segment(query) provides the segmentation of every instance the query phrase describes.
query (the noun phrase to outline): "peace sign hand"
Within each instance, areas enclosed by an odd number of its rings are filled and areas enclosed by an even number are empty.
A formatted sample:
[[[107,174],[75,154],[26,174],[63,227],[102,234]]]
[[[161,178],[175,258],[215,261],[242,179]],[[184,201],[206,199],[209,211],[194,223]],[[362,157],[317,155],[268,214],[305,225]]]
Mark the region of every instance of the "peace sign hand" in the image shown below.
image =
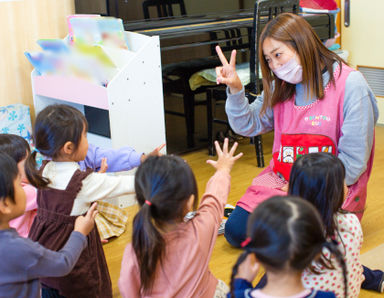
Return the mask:
[[[229,63],[225,57],[220,47],[221,46],[216,46],[216,51],[221,62],[222,66],[216,68],[217,84],[224,84],[228,86],[232,95],[242,90],[243,86],[237,74],[236,69],[236,50],[232,51]]]

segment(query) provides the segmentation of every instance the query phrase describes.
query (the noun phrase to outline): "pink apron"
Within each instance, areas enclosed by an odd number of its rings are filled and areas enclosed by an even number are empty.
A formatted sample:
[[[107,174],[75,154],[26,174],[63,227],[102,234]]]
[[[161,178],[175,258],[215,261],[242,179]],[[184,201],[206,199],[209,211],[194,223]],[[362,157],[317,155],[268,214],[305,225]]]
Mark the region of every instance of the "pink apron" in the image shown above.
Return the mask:
[[[333,154],[338,154],[337,144],[342,133],[341,129],[343,122],[343,110],[345,82],[349,74],[353,69],[343,64],[341,73],[338,65],[334,72],[336,87],[330,83],[326,86],[324,98],[305,106],[295,106],[295,97],[282,103],[277,104],[274,108],[274,140],[272,152],[273,157],[268,167],[261,172],[253,181],[242,198],[236,204],[250,213],[254,208],[263,201],[274,195],[287,195],[280,189],[287,184],[291,168],[295,160],[301,155],[316,152],[329,152]],[[364,209],[367,193],[367,184],[371,171],[374,153],[374,143],[367,165],[367,169],[359,178],[357,182],[349,187],[348,195],[343,205],[344,209],[355,213],[361,219]]]

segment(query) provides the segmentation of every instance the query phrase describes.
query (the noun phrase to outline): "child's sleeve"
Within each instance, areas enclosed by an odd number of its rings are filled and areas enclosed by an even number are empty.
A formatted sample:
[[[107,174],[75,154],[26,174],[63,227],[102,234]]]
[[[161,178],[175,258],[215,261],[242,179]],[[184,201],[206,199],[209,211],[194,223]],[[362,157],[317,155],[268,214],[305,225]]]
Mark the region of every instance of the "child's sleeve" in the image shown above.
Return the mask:
[[[210,179],[207,184],[205,193],[202,196],[200,205],[197,212],[203,216],[207,216],[214,220],[216,224],[220,224],[222,217],[224,214],[224,207],[227,201],[230,189],[230,180],[231,178],[229,174],[223,171],[217,171]]]
[[[136,257],[133,250],[132,246],[128,245],[125,250],[123,257],[121,266],[121,270],[119,279],[118,284],[121,296],[125,298],[130,297],[139,297],[140,289],[140,273],[137,266]]]
[[[191,223],[194,227],[193,229],[198,240],[201,249],[205,254],[209,254],[213,248],[218,231],[220,225],[224,214],[224,207],[227,201],[230,189],[230,181],[231,177],[228,173],[221,171],[217,171],[209,180],[206,187],[206,191],[202,197],[200,205],[195,216],[191,221]]]
[[[82,182],[83,186],[80,192],[79,192],[75,201],[75,205],[79,203],[79,201],[86,202],[90,203],[102,199],[109,199],[117,197],[128,194],[134,193],[134,175],[110,175],[103,173],[92,173],[85,178]]]
[[[81,169],[91,168],[97,172],[100,168],[102,158],[106,158],[108,166],[107,172],[111,172],[126,171],[139,166],[141,161],[141,157],[143,153],[136,152],[133,148],[129,147],[124,147],[117,149],[113,149],[109,148],[105,149],[89,144],[87,155],[84,161],[80,162]]]
[[[227,293],[227,298],[234,298],[234,297],[238,298],[242,298],[246,297],[245,294],[246,291],[250,291],[254,289],[253,288],[252,283],[244,279],[239,278],[235,278],[233,284],[234,289],[233,290],[234,296],[231,295],[231,292]]]
[[[40,244],[29,239],[24,239],[29,241],[28,249],[23,256],[30,256],[24,260],[30,263],[25,267],[25,271],[29,279],[45,277],[56,277],[63,276],[71,272],[78,260],[83,250],[87,245],[87,238],[79,232],[73,231],[65,246],[60,250],[56,252],[45,248]]]

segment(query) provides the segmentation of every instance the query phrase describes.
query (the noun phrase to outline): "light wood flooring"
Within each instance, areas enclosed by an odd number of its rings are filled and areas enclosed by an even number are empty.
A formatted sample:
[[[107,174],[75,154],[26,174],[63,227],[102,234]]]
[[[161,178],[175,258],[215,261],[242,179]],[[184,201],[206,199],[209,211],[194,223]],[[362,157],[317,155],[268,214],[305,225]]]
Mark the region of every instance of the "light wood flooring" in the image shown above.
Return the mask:
[[[384,141],[384,127],[377,126],[376,131],[376,136],[375,157],[373,169],[369,183],[366,210],[362,221],[362,225],[364,234],[364,244],[361,252],[364,253],[384,243]],[[255,153],[254,146],[249,144],[249,138],[244,138],[240,143],[238,152],[243,152],[244,156],[240,159],[234,167],[232,173],[232,185],[228,203],[235,205],[236,201],[241,197],[255,176],[262,170],[256,166]],[[113,289],[114,297],[120,297],[117,282],[119,277],[122,257],[124,249],[127,243],[131,241],[131,222],[137,210],[137,206],[133,206],[128,208],[129,215],[130,219],[128,225],[127,231],[121,236],[104,245],[105,252],[113,285]],[[217,240],[210,263],[210,268],[213,274],[218,278],[228,283],[230,278],[231,269],[239,254],[240,250],[232,248],[226,241],[223,236],[218,236]],[[205,162],[208,158],[214,158],[207,155],[206,149],[194,152],[182,156],[190,165],[194,171],[198,184],[200,196],[204,191],[206,183],[214,172],[213,168]],[[271,147],[273,139],[272,133],[263,136],[265,160],[267,165],[271,157]],[[377,293],[362,290],[359,297],[382,297]],[[384,259],[384,250],[382,256]]]

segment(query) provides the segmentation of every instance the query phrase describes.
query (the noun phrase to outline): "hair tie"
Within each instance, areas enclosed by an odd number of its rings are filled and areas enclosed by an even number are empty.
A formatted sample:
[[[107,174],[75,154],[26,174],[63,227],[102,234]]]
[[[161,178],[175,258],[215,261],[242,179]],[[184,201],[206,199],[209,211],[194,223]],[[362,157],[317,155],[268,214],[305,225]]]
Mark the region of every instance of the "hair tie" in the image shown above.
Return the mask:
[[[241,247],[243,248],[249,244],[252,240],[250,237],[248,237],[241,243]]]
[[[35,153],[40,153],[40,151],[35,147],[34,149],[33,147],[32,153],[37,152]]]
[[[151,206],[152,204],[150,201],[146,200],[145,199],[145,204],[148,204],[146,205]]]

